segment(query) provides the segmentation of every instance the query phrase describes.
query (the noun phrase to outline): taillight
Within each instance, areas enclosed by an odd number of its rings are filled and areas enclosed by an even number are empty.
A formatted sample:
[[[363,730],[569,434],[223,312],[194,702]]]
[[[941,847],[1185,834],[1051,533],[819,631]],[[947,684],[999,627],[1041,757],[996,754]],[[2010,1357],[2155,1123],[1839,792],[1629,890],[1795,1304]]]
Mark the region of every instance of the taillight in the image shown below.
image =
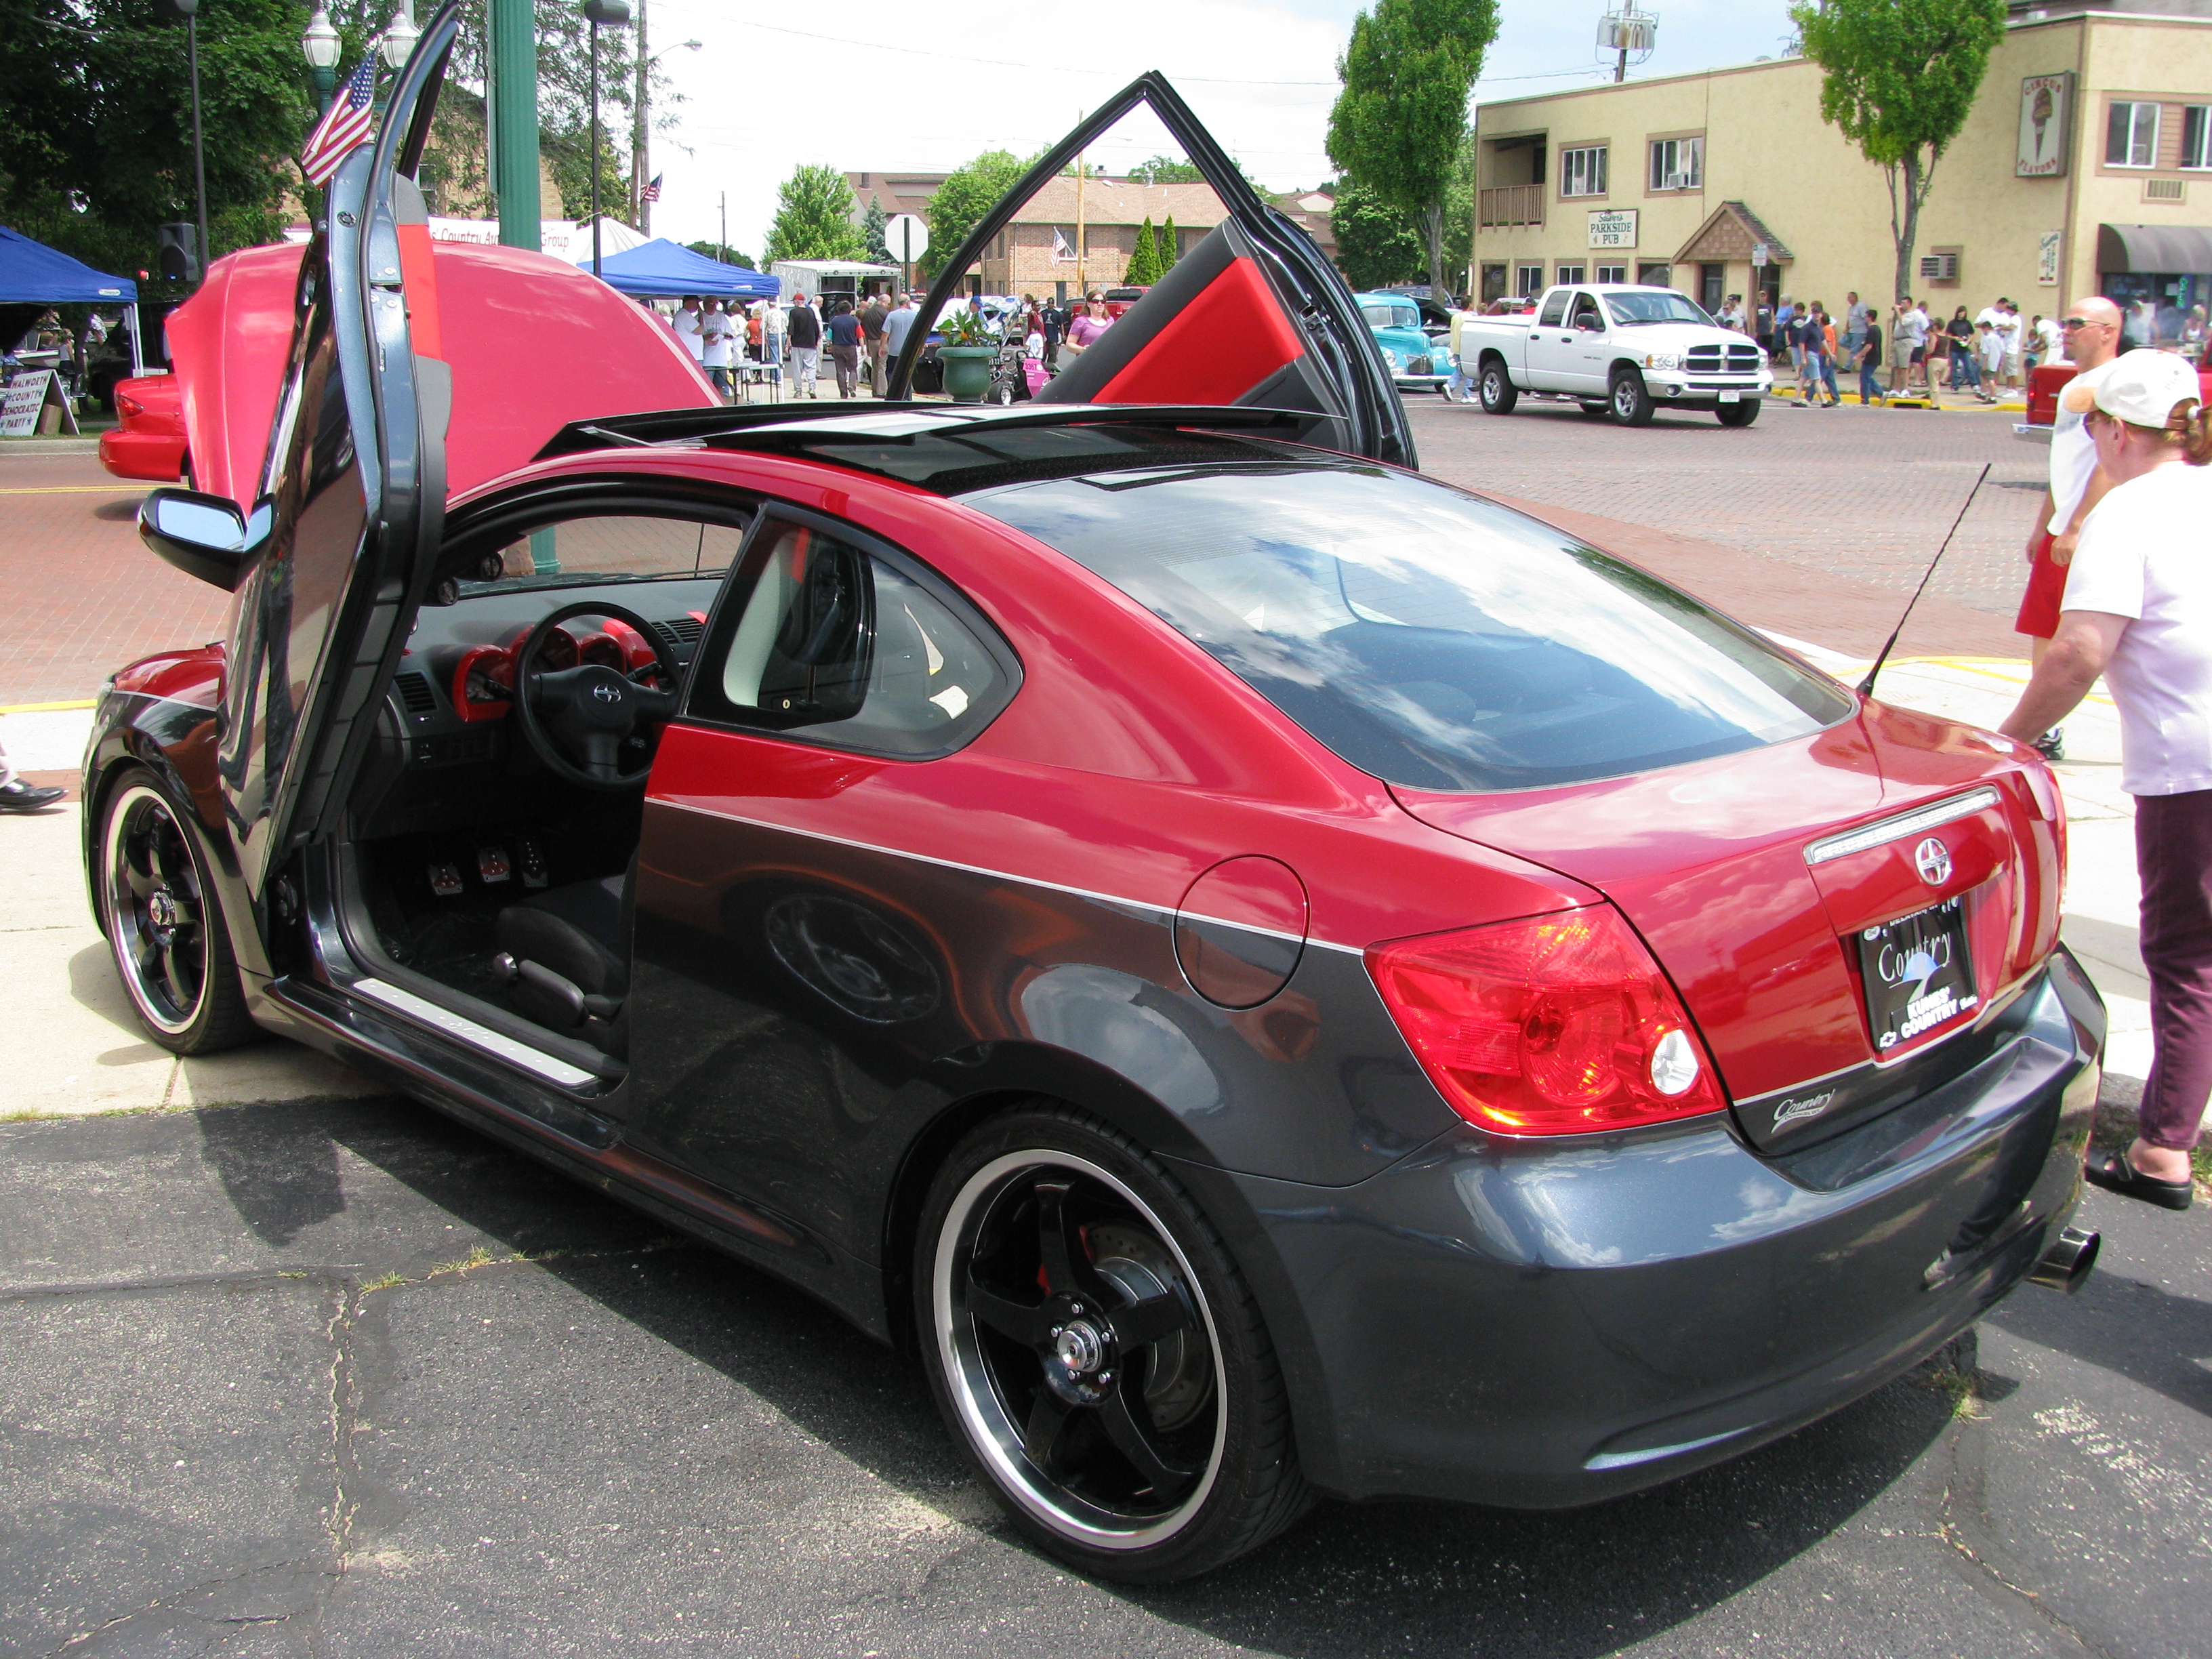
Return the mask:
[[[129,417],[136,417],[145,414],[144,406],[139,401],[127,394],[118,392],[115,396],[115,401],[120,414]]]
[[[1533,918],[1375,945],[1364,953],[1370,971],[1402,1034],[1448,1103],[1478,1127],[1517,1134],[1558,1134],[1616,1129],[1717,1111],[1726,1106],[1714,1068],[1671,985],[1642,942],[1613,908],[1601,904]]]

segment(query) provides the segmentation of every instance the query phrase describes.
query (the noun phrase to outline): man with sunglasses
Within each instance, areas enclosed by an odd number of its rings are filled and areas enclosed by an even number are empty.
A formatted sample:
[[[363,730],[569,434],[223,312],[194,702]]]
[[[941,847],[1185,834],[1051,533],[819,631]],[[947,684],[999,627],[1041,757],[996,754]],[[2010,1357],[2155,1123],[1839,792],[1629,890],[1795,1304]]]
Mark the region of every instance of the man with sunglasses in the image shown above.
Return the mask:
[[[2112,485],[2098,469],[2096,451],[2081,412],[2069,408],[2063,398],[2051,439],[2049,488],[2025,550],[2031,574],[2015,623],[2016,631],[2030,635],[2032,660],[2039,665],[2057,629],[2068,571],[2081,524]],[[2120,351],[2122,317],[2116,305],[2100,295],[2079,301],[2062,319],[2063,337],[2069,360],[2085,375],[2113,360]],[[2054,727],[2034,742],[2039,750],[2053,762],[2063,757],[2063,728]]]

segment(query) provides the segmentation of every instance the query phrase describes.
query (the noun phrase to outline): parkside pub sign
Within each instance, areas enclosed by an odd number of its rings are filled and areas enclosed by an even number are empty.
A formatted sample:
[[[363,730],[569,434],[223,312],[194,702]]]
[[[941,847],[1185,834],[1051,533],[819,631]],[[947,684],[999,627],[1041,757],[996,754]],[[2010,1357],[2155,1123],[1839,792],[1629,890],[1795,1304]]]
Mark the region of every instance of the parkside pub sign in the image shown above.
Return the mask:
[[[1632,250],[1637,246],[1638,210],[1591,210],[1589,214],[1589,246],[1592,249],[1616,249]]]

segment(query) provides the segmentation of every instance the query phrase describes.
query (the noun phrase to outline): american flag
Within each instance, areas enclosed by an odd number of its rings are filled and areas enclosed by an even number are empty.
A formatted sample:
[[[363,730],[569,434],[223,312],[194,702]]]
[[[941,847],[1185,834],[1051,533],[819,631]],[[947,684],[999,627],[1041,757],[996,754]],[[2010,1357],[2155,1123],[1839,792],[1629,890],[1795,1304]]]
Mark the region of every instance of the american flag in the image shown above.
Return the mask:
[[[307,141],[301,161],[307,182],[319,188],[326,185],[346,155],[369,137],[373,124],[372,105],[376,58],[374,53],[365,54],[357,69]]]
[[[641,200],[645,203],[656,203],[660,199],[662,183],[662,174],[656,173],[641,193]]]

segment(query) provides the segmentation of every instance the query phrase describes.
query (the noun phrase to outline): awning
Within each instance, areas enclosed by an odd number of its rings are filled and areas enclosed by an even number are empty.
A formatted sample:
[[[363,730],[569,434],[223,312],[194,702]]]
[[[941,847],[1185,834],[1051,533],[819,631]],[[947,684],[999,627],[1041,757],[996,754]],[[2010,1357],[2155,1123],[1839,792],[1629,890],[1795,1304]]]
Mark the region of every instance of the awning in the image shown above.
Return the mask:
[[[2100,226],[2097,267],[2100,272],[2182,273],[2212,273],[2212,227],[2130,224]]]
[[[99,272],[67,255],[4,227],[0,227],[0,302],[21,302],[44,305],[70,303],[116,306],[134,302],[138,295],[133,281]]]
[[[696,295],[748,300],[776,298],[779,289],[775,279],[748,268],[720,263],[663,239],[656,239],[618,254],[602,256],[602,279],[618,291],[637,297]],[[591,261],[587,245],[577,263],[588,270]]]

